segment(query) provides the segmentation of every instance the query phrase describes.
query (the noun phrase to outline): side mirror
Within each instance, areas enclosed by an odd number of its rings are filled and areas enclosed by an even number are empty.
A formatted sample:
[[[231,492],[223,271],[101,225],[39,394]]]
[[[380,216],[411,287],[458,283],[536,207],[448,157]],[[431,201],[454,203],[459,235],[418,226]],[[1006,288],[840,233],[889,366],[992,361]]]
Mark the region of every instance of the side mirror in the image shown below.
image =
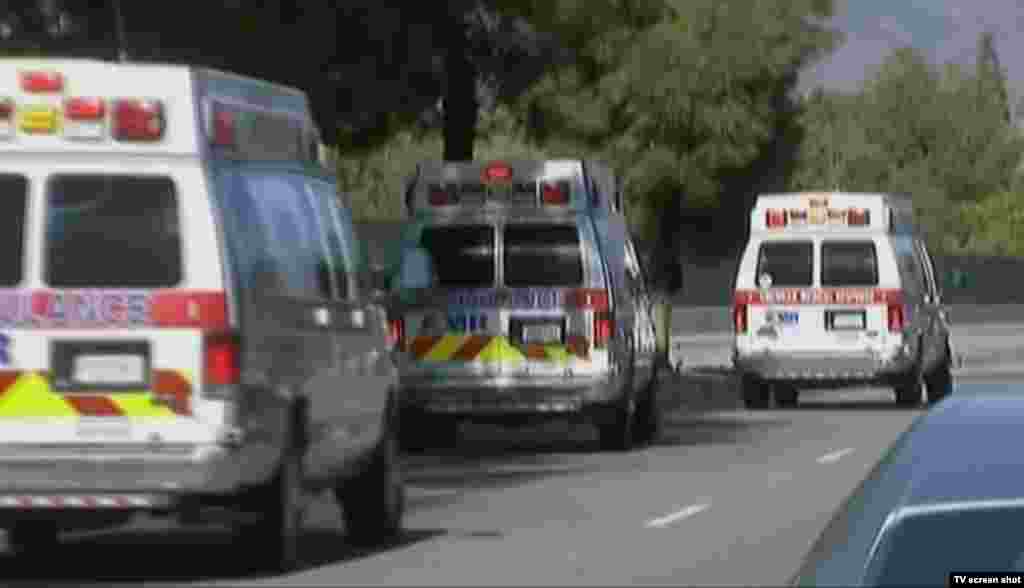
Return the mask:
[[[431,255],[425,249],[417,247],[409,250],[403,255],[399,272],[399,282],[398,287],[403,290],[414,289],[424,289],[432,287],[435,281],[434,265]]]

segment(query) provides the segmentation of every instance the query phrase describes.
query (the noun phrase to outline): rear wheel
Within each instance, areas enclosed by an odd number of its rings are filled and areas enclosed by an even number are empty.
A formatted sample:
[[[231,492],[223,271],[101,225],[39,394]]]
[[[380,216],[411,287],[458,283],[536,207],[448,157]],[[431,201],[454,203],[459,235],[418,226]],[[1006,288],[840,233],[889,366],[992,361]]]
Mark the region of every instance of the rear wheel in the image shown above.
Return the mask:
[[[647,444],[656,442],[660,435],[662,427],[662,415],[658,400],[658,380],[656,374],[648,385],[638,405],[635,418],[635,435],[638,443]]]
[[[917,406],[921,404],[922,388],[922,377],[919,370],[915,369],[911,373],[904,376],[894,387],[894,391],[897,404],[904,406]]]
[[[300,563],[300,544],[304,515],[304,496],[301,452],[296,448],[292,448],[286,454],[273,481],[257,491],[256,502],[264,517],[257,523],[241,525],[238,529],[239,544],[245,547],[246,555],[259,566],[275,573],[284,573],[294,570]]]
[[[753,376],[745,375],[741,379],[741,393],[744,404],[747,409],[759,409],[768,408],[770,401],[770,388],[765,382]]]
[[[932,404],[936,403],[949,395],[952,391],[952,377],[951,370],[952,356],[947,345],[945,356],[936,368],[925,377],[925,384],[928,402]]]
[[[634,433],[635,407],[631,400],[628,407],[616,408],[607,422],[602,422],[598,424],[599,445],[603,451],[628,451],[633,448],[635,437]]]
[[[379,545],[393,540],[400,534],[405,506],[405,491],[400,471],[397,442],[389,435],[380,444],[367,468],[354,478],[341,483],[335,490],[335,495],[342,508],[348,541],[354,545],[367,546]]]

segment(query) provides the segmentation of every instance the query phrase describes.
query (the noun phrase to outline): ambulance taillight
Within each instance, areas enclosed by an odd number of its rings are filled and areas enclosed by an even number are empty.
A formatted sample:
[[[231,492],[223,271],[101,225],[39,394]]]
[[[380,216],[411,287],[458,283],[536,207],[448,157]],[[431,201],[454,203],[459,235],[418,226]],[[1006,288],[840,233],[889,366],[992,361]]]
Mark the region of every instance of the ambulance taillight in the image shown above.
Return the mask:
[[[12,137],[14,133],[14,127],[15,105],[13,100],[9,98],[0,98],[0,139],[8,139]]]
[[[867,209],[859,208],[850,208],[847,213],[847,224],[850,226],[867,226],[870,222],[870,214]]]
[[[398,351],[405,351],[405,328],[404,319],[400,318],[388,320],[388,327],[387,343],[389,347]]]
[[[755,291],[739,290],[734,294],[733,315],[734,334],[739,335],[746,334],[749,328],[749,308],[751,304],[756,304],[760,302],[760,295]]]
[[[241,364],[240,341],[236,335],[219,333],[206,335],[203,339],[204,384],[204,397],[219,400],[234,400],[237,396],[237,388],[241,380]]]
[[[907,325],[907,311],[904,303],[904,299],[902,290],[888,289],[878,289],[874,291],[874,302],[877,304],[882,304],[886,305],[887,324],[889,332],[894,333],[900,333]]]
[[[20,82],[21,88],[24,92],[36,94],[41,93],[55,93],[63,91],[64,85],[63,75],[59,72],[49,71],[22,71],[20,74]]]
[[[119,99],[114,102],[112,124],[112,132],[114,139],[123,142],[154,142],[162,139],[165,129],[165,122],[163,104],[159,100],[137,99]]]
[[[64,135],[70,139],[100,140],[104,135],[104,126],[106,115],[106,103],[102,98],[90,97],[77,97],[66,100],[64,108]]]
[[[769,228],[784,228],[787,224],[787,211],[780,209],[771,209],[766,211],[766,226]]]
[[[181,291],[171,290],[155,294],[150,304],[150,312],[154,326],[161,328],[183,328],[196,329],[202,332],[202,344],[203,370],[202,374],[203,396],[208,399],[225,400],[236,400],[241,376],[241,347],[239,338],[231,332],[228,315],[227,297],[223,291]]]
[[[541,184],[541,198],[544,205],[554,205],[563,206],[569,204],[569,183],[566,181],[558,182],[545,182]]]
[[[605,349],[613,336],[614,330],[614,323],[613,316],[610,310],[610,299],[608,291],[600,288],[593,289],[585,288],[571,291],[567,293],[564,301],[566,307],[595,311],[593,321],[593,348],[598,349]]]

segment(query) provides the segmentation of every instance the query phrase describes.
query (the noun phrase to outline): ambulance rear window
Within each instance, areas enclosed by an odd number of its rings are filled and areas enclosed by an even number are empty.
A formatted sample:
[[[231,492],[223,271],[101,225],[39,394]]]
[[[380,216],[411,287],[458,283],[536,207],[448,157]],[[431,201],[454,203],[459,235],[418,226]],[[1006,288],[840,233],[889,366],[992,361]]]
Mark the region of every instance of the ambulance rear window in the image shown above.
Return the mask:
[[[507,225],[504,234],[504,285],[508,287],[574,287],[582,285],[584,275],[579,233],[575,225],[542,224]]]
[[[821,286],[873,286],[878,284],[878,278],[877,257],[874,243],[870,241],[854,241],[834,242],[823,242],[821,246],[822,263]]]
[[[494,257],[495,239],[493,227],[486,225],[461,225],[444,227],[428,227],[423,230],[420,243],[431,255],[439,285],[448,287],[479,288],[493,287],[495,280],[495,262]]]
[[[0,175],[0,257],[0,286],[8,287],[16,285],[22,280],[23,268],[24,227],[26,212],[28,182],[23,176],[13,175]]]
[[[759,253],[755,281],[760,285],[766,276],[770,287],[799,287],[812,285],[813,271],[813,244],[808,241],[787,241],[785,242],[769,242],[761,244]]]
[[[174,287],[182,280],[182,259],[177,200],[174,183],[170,178],[158,176],[84,175],[57,175],[50,178],[47,199],[45,261],[45,282],[52,287],[141,288]]]

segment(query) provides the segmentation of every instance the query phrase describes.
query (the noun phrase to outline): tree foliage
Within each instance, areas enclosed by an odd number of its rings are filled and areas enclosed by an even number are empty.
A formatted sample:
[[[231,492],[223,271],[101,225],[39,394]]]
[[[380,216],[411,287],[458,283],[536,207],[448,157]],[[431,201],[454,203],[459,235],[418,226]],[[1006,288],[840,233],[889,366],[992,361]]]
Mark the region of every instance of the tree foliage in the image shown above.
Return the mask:
[[[959,250],[979,240],[970,234],[981,226],[978,215],[991,208],[987,205],[977,208],[973,206],[994,194],[997,202],[1006,202],[1005,192],[1011,188],[1024,154],[1024,141],[1010,122],[1005,80],[989,37],[983,35],[979,42],[982,54],[972,72],[951,64],[940,68],[930,64],[921,53],[908,47],[894,51],[860,92],[849,94],[817,92],[805,99],[800,123],[806,134],[801,146],[798,170],[791,181],[794,189],[841,189],[849,191],[910,192],[930,240],[940,249]],[[957,209],[966,206],[975,222],[965,224]]]
[[[820,23],[832,13],[832,3],[806,0],[722,0],[587,2],[587,10],[579,9],[579,0],[534,1],[524,13],[540,30],[554,30],[573,52],[573,60],[553,70],[516,103],[524,119],[529,140],[555,153],[596,155],[613,163],[627,177],[634,225],[641,235],[667,242],[681,239],[682,209],[704,210],[743,204],[752,197],[752,185],[741,186],[733,180],[746,175],[788,130],[789,96],[801,67],[833,48],[838,36]],[[743,220],[728,227],[745,229]]]

